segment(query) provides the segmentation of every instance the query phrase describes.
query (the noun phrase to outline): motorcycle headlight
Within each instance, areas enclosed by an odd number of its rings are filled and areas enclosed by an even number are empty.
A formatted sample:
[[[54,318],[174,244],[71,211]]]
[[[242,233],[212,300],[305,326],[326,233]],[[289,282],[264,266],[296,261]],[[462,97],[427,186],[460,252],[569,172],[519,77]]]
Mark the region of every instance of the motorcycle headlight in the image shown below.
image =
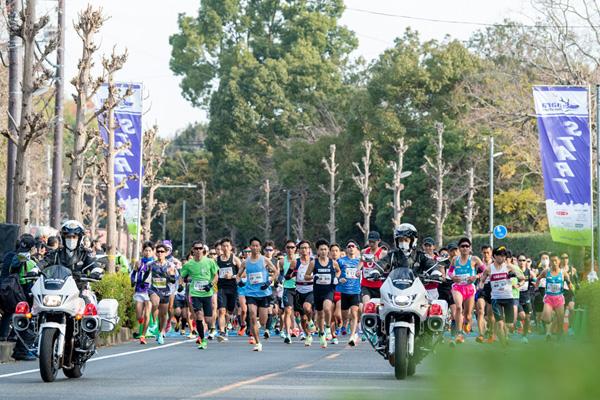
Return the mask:
[[[415,298],[415,296],[395,295],[397,296],[390,296],[393,304],[396,306],[401,307],[406,307],[410,306],[413,302]]]
[[[43,298],[43,305],[47,307],[55,307],[60,305],[62,301],[62,296],[58,295],[45,295]]]

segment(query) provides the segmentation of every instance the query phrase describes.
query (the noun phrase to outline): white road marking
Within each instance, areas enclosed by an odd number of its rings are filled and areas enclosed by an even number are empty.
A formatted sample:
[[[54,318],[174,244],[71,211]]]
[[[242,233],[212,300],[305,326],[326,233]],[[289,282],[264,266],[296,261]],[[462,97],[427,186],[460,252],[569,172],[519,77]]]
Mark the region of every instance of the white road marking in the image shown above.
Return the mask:
[[[165,345],[138,350],[121,353],[105,356],[93,358],[87,361],[89,362],[93,362],[113,358],[134,354],[151,351],[162,349],[186,343],[194,342],[196,339],[184,340],[186,341],[177,342]],[[36,372],[40,369],[34,369],[1,375],[0,374],[0,378],[16,376]]]

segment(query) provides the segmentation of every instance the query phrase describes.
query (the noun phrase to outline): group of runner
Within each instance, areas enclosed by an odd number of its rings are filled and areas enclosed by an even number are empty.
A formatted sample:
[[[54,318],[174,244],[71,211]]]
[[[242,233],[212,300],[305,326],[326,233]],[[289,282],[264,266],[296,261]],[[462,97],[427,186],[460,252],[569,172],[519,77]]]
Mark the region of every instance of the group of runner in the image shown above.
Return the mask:
[[[368,244],[362,249],[356,241],[350,240],[343,246],[320,239],[313,245],[307,240],[296,241],[288,240],[283,251],[278,251],[273,241],[262,241],[256,236],[236,255],[230,238],[222,238],[211,249],[200,241],[194,241],[190,254],[180,261],[173,257],[171,242],[143,243],[143,257],[134,266],[131,273],[132,284],[135,288],[136,316],[140,325],[138,336],[140,344],[145,344],[148,331],[154,331],[158,344],[163,344],[167,333],[173,329],[181,334],[195,339],[199,349],[206,349],[208,340],[228,341],[229,335],[247,336],[255,351],[262,351],[262,343],[259,328],[264,327],[262,339],[269,339],[272,334],[279,335],[285,344],[298,340],[311,347],[314,335],[318,335],[321,348],[338,343],[338,337],[347,335],[349,346],[355,346],[366,337],[362,333],[359,321],[364,306],[373,298],[378,298],[382,282],[367,279],[375,262],[387,254],[388,246],[382,243],[378,232],[373,231],[368,234]],[[507,248],[484,245],[480,250],[481,257],[473,255],[469,239],[464,238],[436,251],[433,238],[425,238],[422,250],[431,258],[448,257],[451,265],[443,271],[444,283],[426,285],[430,301],[439,298],[447,301],[451,312],[450,347],[464,342],[464,334],[470,333],[475,311],[479,334],[475,341],[492,343],[498,338],[504,350],[508,342],[508,333],[518,330],[527,344],[531,317],[538,328],[543,329],[548,340],[552,340],[552,332],[556,330],[557,339],[561,339],[562,323],[555,330],[556,321],[563,321],[565,303],[572,310],[574,306],[573,283],[577,285],[577,272],[568,264],[568,254],[542,253],[539,266],[533,267],[531,258],[522,253],[514,256]]]

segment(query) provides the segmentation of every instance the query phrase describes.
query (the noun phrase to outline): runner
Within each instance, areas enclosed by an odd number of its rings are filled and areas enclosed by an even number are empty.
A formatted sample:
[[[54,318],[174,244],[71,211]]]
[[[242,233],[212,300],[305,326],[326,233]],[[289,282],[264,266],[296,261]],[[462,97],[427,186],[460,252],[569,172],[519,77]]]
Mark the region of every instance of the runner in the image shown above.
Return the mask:
[[[544,309],[542,315],[542,319],[546,329],[546,341],[552,341],[552,312],[554,312],[557,325],[556,333],[557,341],[560,341],[563,335],[562,322],[564,318],[564,308],[565,302],[563,285],[565,282],[570,285],[571,283],[568,275],[564,274],[560,266],[560,260],[558,254],[552,254],[550,257],[550,268],[543,271],[536,282],[536,288],[538,288],[541,280],[545,278],[545,284]]]
[[[150,275],[151,269],[149,266],[154,260],[154,246],[152,242],[146,242],[143,244],[142,259],[137,261],[134,266],[130,277],[132,286],[136,287],[133,298],[136,304],[136,317],[139,324],[139,333],[134,333],[134,338],[139,338],[140,344],[146,344],[145,336],[149,326],[152,307],[148,293],[149,288],[151,281]]]
[[[544,309],[545,285],[545,278],[541,278],[541,273],[545,270],[549,268],[550,262],[550,257],[548,252],[544,251],[540,253],[540,262],[536,268],[537,274],[537,279],[538,283],[535,287],[534,310],[535,314],[535,318],[537,327],[540,334],[545,334],[546,331],[542,323],[542,314]]]
[[[166,333],[170,332],[171,328],[171,321],[174,314],[174,302],[175,294],[177,287],[177,283],[169,283],[168,286],[170,290],[169,299],[169,304],[167,320],[167,324],[165,330]],[[169,240],[163,240],[162,242],[166,247],[167,251],[166,260],[170,262],[175,266],[176,270],[176,279],[178,279],[178,275],[182,265],[180,261],[172,255],[172,242]]]
[[[384,281],[372,281],[367,279],[373,269],[375,262],[362,262],[362,257],[358,267],[362,271],[361,284],[361,300],[362,298],[361,314],[362,314],[364,306],[369,302],[371,298],[380,298],[380,288]],[[380,234],[376,231],[371,231],[368,236],[368,247],[362,251],[362,255],[373,255],[375,261],[377,261],[383,258],[387,255],[387,251],[379,247],[380,241],[381,243]],[[366,338],[363,333],[362,340],[364,341]]]
[[[476,315],[479,331],[479,335],[476,340],[479,343],[485,343],[485,334],[487,337],[488,343],[494,343],[493,323],[491,319],[493,312],[491,308],[491,287],[489,275],[483,285],[483,289],[478,289],[476,297]],[[480,248],[481,260],[483,264],[479,271],[481,275],[485,267],[493,264],[492,253],[492,249],[489,244],[485,244]]]
[[[191,277],[190,293],[196,321],[196,328],[199,333],[195,343],[199,344],[198,349],[206,349],[207,345],[204,335],[204,321],[209,327],[213,325],[213,307],[212,303],[213,287],[218,279],[218,267],[215,261],[205,256],[205,251],[201,241],[195,241],[192,248],[194,259],[186,263],[181,270],[180,283],[181,285],[187,276]]]
[[[450,261],[454,266],[454,272],[451,276],[454,282],[452,287],[452,291],[455,307],[453,318],[459,330],[456,339],[453,335],[450,340],[456,340],[456,343],[464,343],[463,331],[469,334],[471,329],[474,304],[475,287],[474,283],[480,276],[477,271],[483,264],[479,257],[470,255],[471,246],[471,242],[468,238],[464,237],[458,241],[460,256],[455,257]]]
[[[238,298],[238,311],[239,323],[240,327],[237,333],[238,336],[242,336],[246,333],[247,327],[247,306],[245,296],[245,287],[238,284],[238,290],[237,288]],[[244,246],[240,255],[240,261],[243,262],[250,255],[251,251],[249,246]],[[247,280],[245,274],[240,274],[238,270],[238,275],[239,279],[245,284]],[[254,344],[254,339],[250,338],[251,344]]]
[[[493,250],[494,262],[490,265],[485,267],[484,271],[479,284],[479,288],[483,289],[484,283],[489,275],[492,289],[491,295],[492,299],[493,314],[495,321],[495,331],[500,339],[503,352],[506,351],[507,341],[505,326],[505,321],[514,321],[514,304],[511,284],[510,279],[514,274],[520,280],[526,279],[522,274],[518,274],[514,266],[507,264],[506,260],[508,251],[503,245]]]
[[[564,290],[564,295],[566,307],[569,313],[568,317],[569,321],[569,328],[570,334],[573,334],[571,327],[573,323],[573,319],[575,314],[574,308],[575,302],[574,288],[572,283],[568,285],[565,281]],[[579,289],[579,286],[577,270],[573,267],[569,265],[569,255],[566,253],[561,253],[561,268],[565,274],[568,274],[570,282],[574,282],[577,289]]]
[[[230,237],[226,237],[220,240],[222,255],[217,258],[217,262],[219,269],[219,276],[217,285],[219,289],[217,293],[218,311],[219,331],[218,340],[222,342],[227,341],[227,326],[230,316],[234,314],[237,298],[237,286],[236,282],[238,271],[242,261],[232,253],[232,246]]]
[[[437,257],[435,250],[436,249],[435,240],[431,237],[426,237],[423,241],[422,248],[424,251],[426,256],[436,261]],[[437,289],[439,285],[438,283],[426,283],[424,286],[428,293],[428,299],[430,303],[434,300],[436,300],[440,297]]]
[[[301,323],[302,330],[300,334],[300,340],[305,340],[305,346],[312,346],[312,341],[311,330],[309,326],[308,320],[311,315],[314,302],[313,284],[313,280],[305,280],[304,275],[309,265],[312,260],[310,256],[311,246],[308,240],[303,240],[298,243],[299,257],[291,264],[285,277],[286,279],[290,279],[296,276],[296,288],[297,294],[296,301],[294,305],[294,311],[298,312],[301,316]]]
[[[257,324],[257,314],[259,318],[261,325],[267,323],[268,313],[271,292],[271,282],[269,276],[270,271],[276,279],[279,272],[269,259],[260,255],[261,247],[261,243],[260,239],[256,237],[252,237],[249,242],[251,253],[249,257],[241,263],[239,274],[246,272],[248,278],[246,284],[240,281],[237,283],[246,286],[246,301],[248,306],[249,322],[249,327],[256,342],[253,351],[262,351],[262,344],[259,337],[259,328]]]
[[[319,239],[316,243],[318,257],[311,262],[303,276],[303,280],[308,281],[314,278],[314,302],[317,313],[317,326],[319,330],[319,334],[320,344],[322,348],[327,348],[327,340],[332,339],[331,328],[331,310],[334,298],[336,284],[341,272],[337,262],[329,258],[329,242],[324,239]]]
[[[341,293],[341,302],[342,323],[345,328],[349,319],[350,325],[350,335],[348,345],[355,346],[358,342],[357,328],[359,307],[360,303],[360,280],[361,272],[358,268],[360,251],[357,243],[353,240],[349,240],[346,245],[346,256],[339,259],[338,262],[341,272],[340,278],[337,287],[337,291]]]
[[[283,300],[283,305],[284,309],[283,316],[283,331],[285,332],[284,343],[291,344],[291,331],[293,326],[294,310],[294,305],[296,301],[297,294],[296,289],[296,280],[294,276],[288,279],[285,279],[283,285],[284,289]],[[285,244],[286,254],[285,258],[279,260],[278,265],[281,274],[286,276],[291,266],[296,260],[296,246],[294,240],[287,240]]]
[[[180,333],[181,335],[185,335],[185,330],[188,323],[188,317],[190,314],[188,313],[189,303],[187,299],[189,292],[189,286],[185,279],[186,284],[183,285],[179,284],[175,295],[174,306],[174,312],[176,323],[175,331]],[[190,254],[189,254],[181,260],[182,266],[194,257]]]
[[[454,268],[451,264],[447,271],[443,268],[442,272],[444,279],[442,283],[437,287],[440,300],[445,300],[448,304],[450,312],[451,324],[450,323],[451,336],[455,338],[457,331],[457,326],[453,317],[455,314],[455,308],[454,299],[452,293],[453,281],[450,275]],[[448,249],[447,251],[449,259],[451,260],[459,255],[458,245],[453,242],[448,245]],[[455,346],[455,341],[451,339],[449,344],[451,348]]]
[[[272,274],[270,274],[270,279],[272,283],[269,308],[266,326],[264,333],[264,338],[267,339],[270,337],[270,330],[272,326],[273,320],[273,315],[277,315],[279,310],[277,303],[277,297],[276,293],[277,289],[277,280],[273,278]],[[277,264],[273,258],[275,250],[275,245],[272,240],[266,240],[263,247],[264,257],[268,259],[273,265]]]
[[[153,261],[148,265],[151,270],[151,282],[149,290],[150,300],[152,303],[152,312],[155,313],[158,311],[158,332],[155,338],[160,346],[164,343],[165,335],[165,330],[167,322],[167,316],[169,308],[170,296],[170,291],[169,284],[176,283],[176,268],[174,264],[166,259],[168,251],[167,246],[161,243],[156,246],[155,253],[157,259]]]
[[[532,313],[533,309],[530,297],[530,290],[535,281],[535,272],[532,272],[528,263],[528,258],[525,253],[520,253],[517,258],[518,267],[522,272],[526,279],[526,280],[520,282],[518,287],[519,293],[519,302],[517,318],[523,325],[521,334],[523,343],[528,343],[527,333],[529,333],[531,313]]]
[[[341,301],[341,294],[337,290],[337,286],[334,295],[334,300],[331,308],[332,322],[331,337],[328,337],[327,340],[331,340],[331,344],[337,344],[338,342],[337,336],[338,336],[341,330],[342,324]],[[342,251],[340,247],[337,243],[333,243],[335,244],[331,244],[330,249],[329,256],[332,260],[337,261],[342,257]]]

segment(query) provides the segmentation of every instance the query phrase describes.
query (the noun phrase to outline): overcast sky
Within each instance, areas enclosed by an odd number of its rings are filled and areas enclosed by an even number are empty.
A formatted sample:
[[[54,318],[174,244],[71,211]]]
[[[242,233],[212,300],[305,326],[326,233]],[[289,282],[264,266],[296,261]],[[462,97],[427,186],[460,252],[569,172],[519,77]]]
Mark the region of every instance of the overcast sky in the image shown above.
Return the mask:
[[[178,30],[177,17],[180,12],[195,16],[200,4],[200,0],[178,0],[169,2],[154,0],[104,0],[90,2],[96,6],[101,5],[105,14],[112,17],[105,23],[96,41],[102,45],[98,54],[109,53],[116,43],[118,53],[127,48],[129,57],[124,69],[117,74],[117,80],[129,82],[143,82],[148,98],[143,105],[150,110],[144,117],[144,127],[158,123],[161,135],[165,137],[171,136],[178,130],[196,121],[206,121],[207,117],[204,111],[193,107],[181,97],[179,85],[182,78],[174,76],[169,68],[171,50],[168,37]],[[424,21],[417,18],[490,24],[500,22],[506,17],[521,18],[522,0],[491,1],[487,0],[409,0],[346,0],[347,9],[340,22],[355,32],[360,43],[355,55],[361,55],[368,60],[375,58],[385,49],[392,46],[395,38],[402,35],[408,25],[420,32],[423,39],[443,39],[446,34],[459,39],[467,39],[472,32],[483,27],[472,24]],[[75,76],[78,59],[81,55],[81,42],[73,28],[73,21],[79,11],[85,8],[90,0],[67,0],[66,54],[65,77],[69,80]],[[38,13],[46,12],[52,17],[56,16],[56,0],[44,0],[38,3]],[[372,13],[381,13],[408,16],[412,19],[385,16]],[[73,86],[67,83],[66,92],[68,99],[73,91]],[[95,65],[101,65],[99,57]]]

